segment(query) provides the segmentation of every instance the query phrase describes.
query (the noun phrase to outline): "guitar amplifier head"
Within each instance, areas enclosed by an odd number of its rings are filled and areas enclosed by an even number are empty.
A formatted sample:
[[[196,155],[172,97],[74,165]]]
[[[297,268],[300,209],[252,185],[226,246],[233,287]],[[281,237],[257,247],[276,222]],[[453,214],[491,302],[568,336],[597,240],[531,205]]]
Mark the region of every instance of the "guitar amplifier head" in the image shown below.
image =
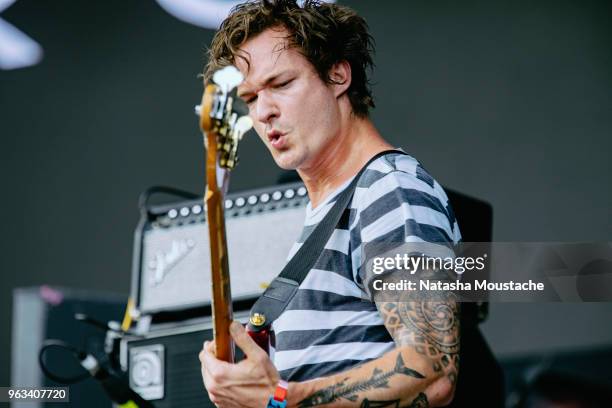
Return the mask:
[[[151,208],[149,219],[142,221],[135,234],[134,267],[132,283],[132,295],[140,312],[145,314],[186,309],[209,305],[211,301],[211,286],[209,240],[205,210],[202,200],[191,200],[173,204]],[[291,248],[301,232],[308,198],[302,182],[228,194],[225,201],[225,212],[232,298],[238,300],[258,296],[282,269]]]

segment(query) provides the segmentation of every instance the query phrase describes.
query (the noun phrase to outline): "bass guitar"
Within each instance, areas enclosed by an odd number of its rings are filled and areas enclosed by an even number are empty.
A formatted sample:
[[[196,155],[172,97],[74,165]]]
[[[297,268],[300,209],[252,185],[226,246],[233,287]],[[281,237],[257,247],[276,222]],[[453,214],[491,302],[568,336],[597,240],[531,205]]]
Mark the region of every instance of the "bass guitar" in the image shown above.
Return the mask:
[[[204,137],[206,170],[206,187],[204,201],[206,211],[210,248],[212,294],[213,331],[217,358],[227,362],[234,362],[234,345],[228,330],[233,318],[227,245],[225,229],[224,208],[224,197],[228,188],[230,171],[237,165],[238,160],[237,149],[242,136],[252,127],[252,121],[248,115],[248,109],[244,103],[237,95],[237,87],[243,82],[243,75],[233,66],[227,66],[214,73],[211,81],[205,88],[201,104],[195,108],[200,117],[199,123]]]

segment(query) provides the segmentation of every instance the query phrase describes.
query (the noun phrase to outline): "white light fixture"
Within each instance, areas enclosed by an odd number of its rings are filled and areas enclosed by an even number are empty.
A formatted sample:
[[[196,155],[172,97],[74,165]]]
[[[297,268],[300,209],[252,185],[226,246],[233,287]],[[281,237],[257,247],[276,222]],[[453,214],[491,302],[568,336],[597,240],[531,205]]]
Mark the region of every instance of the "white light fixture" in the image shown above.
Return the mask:
[[[234,6],[243,3],[245,0],[156,0],[163,9],[180,20],[201,27],[216,30]],[[335,1],[328,1],[333,3]]]
[[[36,42],[12,25],[4,20],[0,19],[0,69],[5,70],[17,69],[34,65],[41,61],[43,54],[42,47]],[[6,9],[16,1],[14,0],[0,0],[0,12]]]

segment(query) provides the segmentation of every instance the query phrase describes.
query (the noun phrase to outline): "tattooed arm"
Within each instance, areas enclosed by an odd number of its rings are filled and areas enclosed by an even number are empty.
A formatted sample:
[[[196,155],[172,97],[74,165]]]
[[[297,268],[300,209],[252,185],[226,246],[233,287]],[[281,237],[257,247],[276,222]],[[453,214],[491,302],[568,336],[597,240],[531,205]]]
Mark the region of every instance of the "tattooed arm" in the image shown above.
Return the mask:
[[[420,364],[407,364],[406,360],[413,357],[404,350],[399,349],[390,352],[375,360],[338,374],[300,383],[290,383],[288,395],[290,407],[398,407],[430,407],[426,390],[433,382],[433,377],[428,366]]]
[[[387,328],[395,340],[397,347],[381,357],[338,374],[303,382],[293,382],[289,384],[289,407],[414,407],[430,407],[447,405],[451,401],[458,370],[459,328],[457,306],[450,294],[443,294],[441,298],[429,299],[400,299],[394,302],[379,299],[376,303]],[[241,324],[235,322],[229,327],[232,337],[248,358],[236,364],[231,364],[215,359],[213,342],[206,342],[200,355],[204,382],[210,398],[218,407],[243,407],[264,406],[269,396],[274,391],[280,375],[266,354],[247,334]]]
[[[458,305],[451,293],[442,293],[432,296],[421,293],[410,297],[406,295],[396,301],[377,300],[376,304],[384,320],[386,326],[396,343],[396,349],[375,360],[338,374],[302,383],[291,383],[289,391],[289,406],[308,407],[320,406],[331,407],[425,407],[443,406],[451,403],[458,373],[459,359],[459,320]]]
[[[416,408],[442,406],[448,405],[452,400],[459,367],[459,320],[458,305],[452,292],[420,292],[402,291],[400,296],[390,299],[388,294],[381,293],[372,295],[386,327],[396,343],[395,349],[376,359],[340,373],[303,382],[293,382],[289,384],[288,397],[288,407],[409,407]],[[203,379],[211,400],[219,407],[243,407],[264,406],[269,396],[273,393],[279,378],[278,372],[266,354],[246,333],[241,324],[234,322],[230,327],[230,332],[236,343],[248,358],[236,364],[229,364],[214,358],[214,346],[209,341],[200,354]],[[419,277],[424,278],[428,273],[421,273]]]
[[[431,401],[439,401],[442,406],[450,403],[453,397],[459,369],[459,306],[450,292],[442,295],[445,299],[424,299],[394,302],[377,302],[377,306],[385,321],[385,325],[394,339],[399,350],[403,350],[411,355],[418,354],[414,359],[423,361],[429,364],[431,369],[430,374],[436,379],[428,388],[428,394]]]

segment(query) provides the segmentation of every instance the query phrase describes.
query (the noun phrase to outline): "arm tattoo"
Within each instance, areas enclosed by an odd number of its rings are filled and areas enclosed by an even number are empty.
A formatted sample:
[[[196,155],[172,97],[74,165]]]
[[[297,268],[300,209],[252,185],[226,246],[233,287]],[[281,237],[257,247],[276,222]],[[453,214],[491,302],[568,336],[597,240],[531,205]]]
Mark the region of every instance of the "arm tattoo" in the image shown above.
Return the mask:
[[[406,407],[407,408],[429,408],[429,403],[427,398],[425,394],[423,393],[419,393],[419,395],[413,400],[411,404]]]
[[[431,359],[433,372],[443,372],[452,384],[456,384],[459,362],[459,348],[460,344],[459,327],[459,308],[454,294],[450,292],[439,292],[434,294],[427,291],[416,293],[407,293],[397,302],[378,301],[377,305],[387,328],[398,345],[411,345],[418,353]]]
[[[383,401],[376,401],[365,399],[361,402],[360,408],[381,408],[385,407],[400,408],[400,399],[395,400]],[[426,395],[423,393],[419,393],[419,395],[408,405],[403,408],[429,408],[429,404]]]
[[[378,401],[377,401],[365,399],[361,402],[360,408],[381,408],[385,407],[400,408],[400,400]]]
[[[299,407],[312,407],[327,404],[342,398],[355,402],[359,399],[358,393],[370,389],[374,389],[389,388],[388,380],[392,377],[398,375],[404,375],[420,379],[426,378],[422,374],[406,366],[403,360],[401,353],[398,353],[395,366],[393,369],[385,372],[375,367],[369,379],[350,382],[348,382],[348,378],[330,386],[320,390],[300,402]],[[361,405],[364,407],[371,406],[373,407],[378,405]]]

